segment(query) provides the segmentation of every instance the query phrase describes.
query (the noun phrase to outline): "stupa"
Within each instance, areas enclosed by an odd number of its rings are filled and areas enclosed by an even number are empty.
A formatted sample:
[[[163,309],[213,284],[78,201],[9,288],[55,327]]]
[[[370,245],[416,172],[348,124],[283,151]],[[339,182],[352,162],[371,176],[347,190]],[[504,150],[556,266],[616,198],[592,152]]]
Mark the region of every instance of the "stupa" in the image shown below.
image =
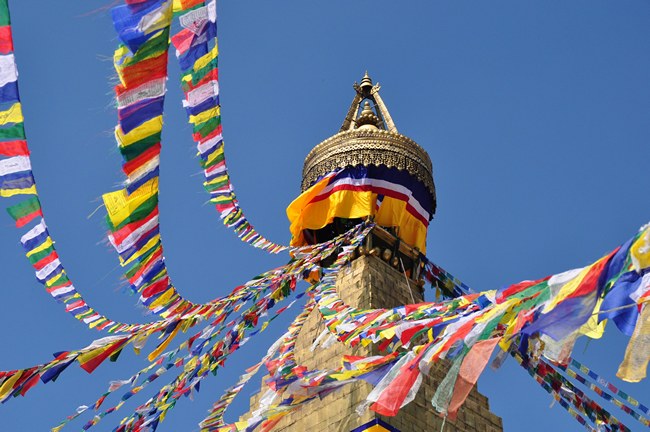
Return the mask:
[[[372,219],[377,224],[347,269],[342,270],[337,281],[337,290],[343,301],[356,308],[389,308],[424,301],[424,283],[420,276],[422,253],[426,247],[426,231],[436,209],[436,197],[431,160],[426,151],[413,140],[399,133],[379,93],[380,88],[366,73],[360,84],[354,83],[355,96],[338,133],[315,146],[305,159],[302,183],[303,194],[290,205],[287,212],[292,224],[293,245],[302,245],[325,241],[355,225],[362,219]],[[444,432],[472,431],[491,432],[503,431],[501,419],[490,411],[487,398],[474,388],[455,421],[445,420],[438,415],[430,402],[449,365],[443,361],[435,365],[423,382],[415,398],[394,417],[381,416],[368,409],[361,409],[372,386],[365,382],[357,382],[317,400],[285,416],[274,426],[273,431],[396,431],[405,432],[440,431],[444,421]],[[366,357],[381,354],[379,348],[373,345],[350,348],[338,342],[326,348],[312,346],[325,327],[318,311],[314,309],[302,327],[295,346],[296,362],[310,369],[334,369],[340,366],[343,355],[362,356]],[[265,389],[263,383],[262,391],[251,399],[251,410],[255,409]]]

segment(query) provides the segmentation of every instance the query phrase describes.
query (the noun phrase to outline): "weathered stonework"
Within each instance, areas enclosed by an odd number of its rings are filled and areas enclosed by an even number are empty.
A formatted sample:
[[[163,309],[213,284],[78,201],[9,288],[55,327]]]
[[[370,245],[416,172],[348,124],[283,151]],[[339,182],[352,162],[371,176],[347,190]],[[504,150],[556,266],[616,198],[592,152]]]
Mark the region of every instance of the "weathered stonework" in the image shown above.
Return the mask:
[[[275,427],[274,431],[316,431],[348,432],[377,418],[404,432],[439,431],[443,420],[437,416],[430,402],[438,383],[445,377],[447,364],[439,364],[425,379],[415,400],[406,406],[394,417],[383,417],[369,410],[359,417],[354,410],[364,401],[372,386],[364,382],[358,382],[326,396],[321,400],[312,401],[297,411],[284,417]],[[355,307],[368,308],[384,308],[424,301],[423,290],[410,281],[408,286],[404,275],[379,258],[372,256],[364,256],[353,261],[349,267],[342,270],[336,285],[343,301]],[[296,361],[310,368],[337,368],[343,355],[369,356],[377,353],[370,347],[348,348],[338,342],[327,349],[317,348],[313,353],[310,349],[314,341],[325,327],[316,309],[306,321],[296,342]],[[503,430],[501,418],[490,412],[487,398],[474,388],[454,422],[446,421],[444,432],[497,432]],[[255,408],[259,401],[260,394],[264,393],[265,388],[251,399],[251,408]]]

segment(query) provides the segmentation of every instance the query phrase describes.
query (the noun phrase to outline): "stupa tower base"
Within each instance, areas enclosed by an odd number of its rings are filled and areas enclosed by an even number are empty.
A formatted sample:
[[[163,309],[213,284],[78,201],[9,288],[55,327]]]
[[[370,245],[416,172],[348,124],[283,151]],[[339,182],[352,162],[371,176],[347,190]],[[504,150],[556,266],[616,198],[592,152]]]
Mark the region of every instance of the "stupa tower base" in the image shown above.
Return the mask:
[[[328,431],[332,432],[391,431],[410,432],[433,431],[437,432],[441,430],[443,419],[439,417],[431,404],[431,400],[439,384],[445,376],[449,365],[443,361],[433,367],[423,382],[415,400],[401,409],[396,417],[383,417],[368,409],[360,416],[356,410],[365,400],[372,388],[370,384],[363,382],[353,383],[318,400],[312,401],[293,413],[287,415],[274,427],[272,431],[308,431],[313,432]],[[353,261],[350,266],[342,270],[337,281],[337,290],[343,301],[352,306],[362,308],[387,308],[424,301],[424,291],[420,284],[406,277],[405,273],[397,269],[377,255],[386,248],[374,246],[375,253],[361,256]],[[364,356],[378,355],[376,348],[370,347],[349,348],[338,341],[328,348],[317,347],[312,351],[311,346],[325,327],[318,311],[313,310],[299,333],[295,348],[297,364],[313,369],[338,368],[343,355]],[[474,388],[454,421],[446,420],[444,432],[497,432],[503,430],[502,419],[490,411],[488,399]],[[258,406],[259,398],[266,390],[264,384],[262,390],[251,399],[251,411]],[[385,238],[385,231],[376,228],[370,236],[378,244],[378,234]],[[399,253],[403,261],[412,262],[407,255]]]

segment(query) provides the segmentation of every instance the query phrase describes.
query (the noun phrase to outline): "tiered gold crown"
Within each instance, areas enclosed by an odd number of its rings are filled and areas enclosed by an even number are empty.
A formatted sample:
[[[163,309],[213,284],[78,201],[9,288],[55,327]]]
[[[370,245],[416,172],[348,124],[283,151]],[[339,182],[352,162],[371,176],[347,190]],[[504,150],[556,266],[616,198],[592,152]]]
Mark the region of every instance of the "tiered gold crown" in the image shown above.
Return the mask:
[[[373,85],[367,71],[360,84],[354,83],[356,94],[341,128],[338,133],[315,146],[306,157],[303,168],[302,191],[306,190],[322,176],[338,168],[361,165],[383,165],[404,170],[426,186],[431,195],[433,204],[432,216],[436,207],[436,196],[430,157],[425,150],[414,141],[399,133],[379,93],[380,87],[379,83]]]

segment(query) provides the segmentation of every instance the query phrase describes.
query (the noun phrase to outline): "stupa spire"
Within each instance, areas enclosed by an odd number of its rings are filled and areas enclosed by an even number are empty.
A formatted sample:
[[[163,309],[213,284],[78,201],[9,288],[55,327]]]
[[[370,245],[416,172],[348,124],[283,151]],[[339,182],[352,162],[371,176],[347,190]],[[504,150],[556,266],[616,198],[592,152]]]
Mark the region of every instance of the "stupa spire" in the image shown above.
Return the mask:
[[[373,84],[373,81],[367,71],[366,71],[360,83],[354,83],[353,86],[356,92],[355,96],[351,104],[345,119],[340,129],[340,133],[358,128],[357,119],[359,116],[359,112],[361,105],[365,101],[371,103],[377,117],[381,121],[376,125],[380,129],[397,133],[398,131],[387,108],[386,107],[379,93],[381,87],[379,83]]]

